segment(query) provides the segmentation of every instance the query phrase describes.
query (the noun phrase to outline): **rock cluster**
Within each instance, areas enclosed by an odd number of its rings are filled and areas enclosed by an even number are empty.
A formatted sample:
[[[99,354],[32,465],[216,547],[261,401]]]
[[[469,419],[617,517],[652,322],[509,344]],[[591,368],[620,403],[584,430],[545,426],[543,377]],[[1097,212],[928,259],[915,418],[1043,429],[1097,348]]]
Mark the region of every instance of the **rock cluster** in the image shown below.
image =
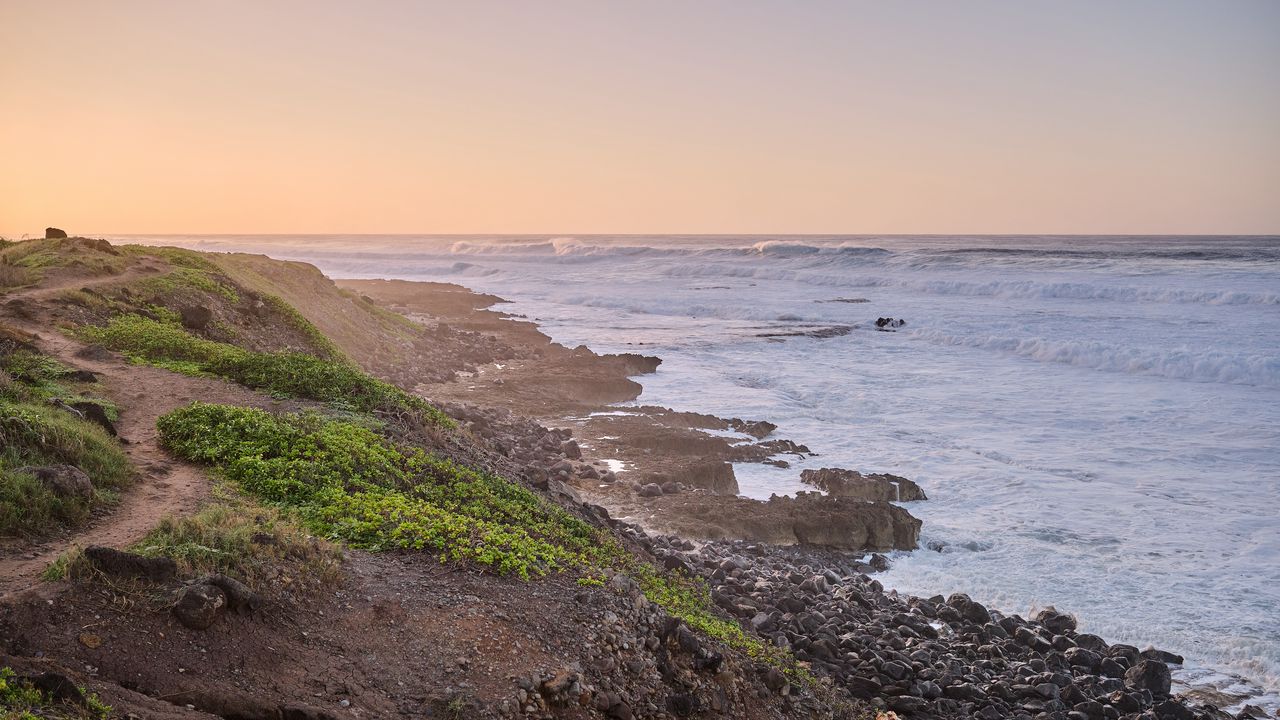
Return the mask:
[[[1169,664],[1181,664],[1182,657],[1157,649],[1107,643],[1099,636],[1077,632],[1075,618],[1048,607],[1029,619],[992,610],[962,594],[924,598],[899,596],[865,574],[873,568],[856,556],[738,543],[708,543],[698,548],[686,540],[660,537],[647,541],[657,555],[703,576],[711,584],[715,603],[779,647],[786,648],[853,695],[912,718],[1052,718],[1056,720],[1204,720],[1232,717],[1211,706],[1194,707],[1171,695]]]

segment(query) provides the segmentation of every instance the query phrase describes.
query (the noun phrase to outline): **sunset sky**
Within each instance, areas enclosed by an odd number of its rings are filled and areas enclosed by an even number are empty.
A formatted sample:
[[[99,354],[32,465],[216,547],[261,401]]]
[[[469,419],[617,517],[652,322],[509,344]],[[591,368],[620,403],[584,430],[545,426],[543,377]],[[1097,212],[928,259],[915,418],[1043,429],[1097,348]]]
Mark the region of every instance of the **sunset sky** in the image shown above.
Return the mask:
[[[0,4],[0,233],[14,238],[53,225],[84,233],[1280,233],[1280,1],[1126,2],[606,2],[179,2],[4,0]]]

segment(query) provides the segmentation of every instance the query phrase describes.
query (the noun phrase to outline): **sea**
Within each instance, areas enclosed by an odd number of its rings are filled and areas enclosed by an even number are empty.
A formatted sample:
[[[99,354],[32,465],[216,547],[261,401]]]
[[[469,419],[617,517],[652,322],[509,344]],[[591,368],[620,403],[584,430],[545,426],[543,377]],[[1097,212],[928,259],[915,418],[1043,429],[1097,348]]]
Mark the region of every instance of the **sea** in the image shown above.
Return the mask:
[[[118,236],[113,238],[215,251],[247,251],[314,263],[332,277],[447,281],[503,297],[500,309],[532,318],[559,343],[607,352],[640,352],[664,359],[636,402],[774,422],[778,435],[806,445],[818,455],[786,467],[737,465],[742,494],[762,498],[804,489],[797,478],[804,468],[839,467],[904,475],[921,484],[930,499],[908,505],[923,523],[921,551],[896,554],[880,582],[903,593],[928,596],[961,592],[1005,613],[1027,614],[1049,605],[1076,614],[1080,630],[1141,647],[1153,644],[1187,657],[1175,681],[1276,710],[1280,705],[1280,237],[1049,236]],[[876,328],[879,317],[906,321],[889,332]]]

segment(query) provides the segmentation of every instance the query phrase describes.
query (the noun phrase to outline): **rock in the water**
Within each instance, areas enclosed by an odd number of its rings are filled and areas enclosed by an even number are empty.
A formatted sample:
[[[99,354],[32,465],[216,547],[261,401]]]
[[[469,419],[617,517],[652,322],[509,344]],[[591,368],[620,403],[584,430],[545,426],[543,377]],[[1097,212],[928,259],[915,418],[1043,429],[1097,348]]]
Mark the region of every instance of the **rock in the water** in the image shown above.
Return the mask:
[[[69,465],[53,465],[49,466],[30,466],[18,468],[15,472],[28,474],[33,476],[58,497],[76,497],[84,499],[92,497],[94,490],[93,484],[87,474],[75,466]]]
[[[192,629],[202,630],[211,626],[216,620],[221,609],[226,605],[227,599],[226,595],[219,587],[209,584],[197,584],[183,587],[178,593],[176,601],[172,608],[173,615],[185,626]]]
[[[170,558],[149,558],[103,546],[89,546],[84,551],[84,555],[95,568],[108,575],[145,578],[155,581],[163,581],[173,578],[177,572],[176,562]]]
[[[53,227],[47,227],[45,230],[45,239],[60,239],[67,238],[68,234],[64,230]]]
[[[850,497],[870,501],[908,502],[927,499],[925,493],[916,483],[903,477],[887,474],[875,474],[865,475],[856,471],[838,468],[823,468],[816,470],[804,470],[801,474],[801,481],[824,491],[833,496]]]

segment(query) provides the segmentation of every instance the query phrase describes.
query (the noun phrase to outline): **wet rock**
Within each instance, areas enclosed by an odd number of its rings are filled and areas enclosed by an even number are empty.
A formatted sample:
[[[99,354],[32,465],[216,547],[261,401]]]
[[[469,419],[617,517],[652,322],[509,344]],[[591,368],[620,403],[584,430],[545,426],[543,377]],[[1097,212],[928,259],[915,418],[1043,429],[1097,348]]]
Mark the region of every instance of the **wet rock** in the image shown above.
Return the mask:
[[[89,546],[84,551],[85,558],[97,569],[106,575],[143,578],[158,582],[171,579],[176,576],[177,568],[175,561],[169,557],[150,558],[102,546]]]
[[[1042,624],[1053,633],[1057,635],[1061,635],[1069,632],[1073,632],[1076,628],[1076,621],[1074,617],[1070,615],[1058,612],[1052,606],[1042,610],[1033,618],[1038,622]]]
[[[1143,660],[1125,672],[1124,679],[1125,685],[1135,690],[1147,690],[1155,697],[1164,697],[1170,695],[1171,677],[1169,669],[1163,662],[1151,660]]]
[[[822,468],[815,470],[804,470],[801,474],[801,481],[835,496],[850,497],[870,501],[906,502],[928,499],[922,489],[915,483],[903,477],[886,474],[875,474],[865,475],[856,471],[837,468]]]
[[[196,584],[184,587],[179,590],[176,601],[172,608],[173,615],[186,627],[198,630],[206,629],[215,623],[221,610],[226,604],[227,598],[224,592],[216,586],[208,584]]]
[[[70,465],[51,465],[49,466],[28,466],[17,468],[15,472],[30,475],[34,477],[54,494],[60,497],[74,497],[84,499],[92,498],[94,487],[88,475],[77,467]]]

